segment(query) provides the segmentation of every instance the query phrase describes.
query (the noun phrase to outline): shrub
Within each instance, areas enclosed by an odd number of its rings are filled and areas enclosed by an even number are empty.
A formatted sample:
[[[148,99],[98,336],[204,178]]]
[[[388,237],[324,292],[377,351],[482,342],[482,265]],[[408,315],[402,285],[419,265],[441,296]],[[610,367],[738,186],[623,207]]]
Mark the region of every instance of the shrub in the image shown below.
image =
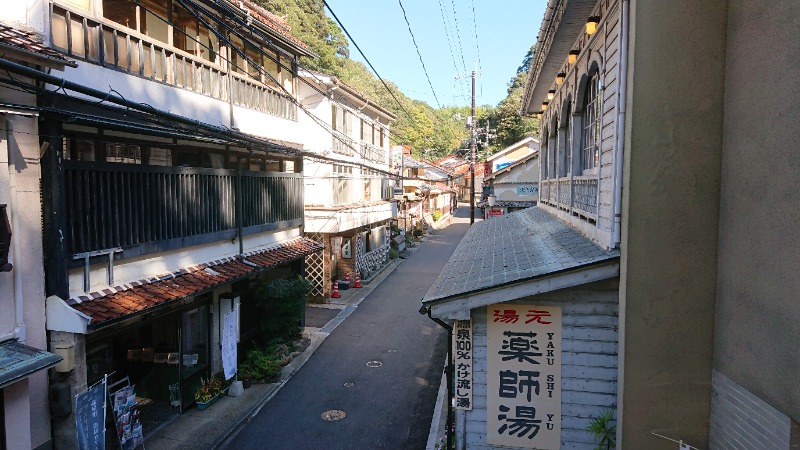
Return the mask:
[[[442,215],[441,211],[437,210],[432,213],[432,219],[435,221],[439,221],[437,220],[441,219]]]
[[[241,378],[254,381],[261,380],[268,382],[275,382],[279,378],[281,370],[281,365],[277,356],[273,354],[267,349],[256,348],[248,351],[245,361],[239,366],[239,374]]]
[[[393,248],[392,247],[389,251],[389,258],[393,260],[393,259],[397,259],[399,257],[399,253],[397,249]]]
[[[274,338],[292,338],[300,333],[300,322],[305,305],[306,295],[311,290],[311,283],[300,276],[294,279],[285,279],[273,280],[263,284],[256,290],[256,298],[258,306],[262,310],[260,326],[263,338],[269,339]]]

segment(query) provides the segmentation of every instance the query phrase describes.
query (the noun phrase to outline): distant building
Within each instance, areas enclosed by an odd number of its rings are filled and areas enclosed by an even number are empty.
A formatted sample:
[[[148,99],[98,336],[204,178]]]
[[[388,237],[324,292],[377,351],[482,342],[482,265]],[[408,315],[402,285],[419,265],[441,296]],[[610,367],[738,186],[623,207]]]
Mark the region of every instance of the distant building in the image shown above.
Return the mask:
[[[489,215],[499,215],[537,205],[539,190],[539,153],[537,151],[486,176],[484,180],[484,193],[479,206],[483,207]],[[488,205],[488,195],[494,195],[494,206]]]
[[[495,153],[487,158],[487,161],[490,165],[490,173],[500,170],[534,153],[538,152],[540,145],[539,139],[533,137],[527,137]]]
[[[333,281],[358,274],[363,278],[369,277],[389,261],[389,221],[397,215],[392,189],[389,183],[390,165],[390,123],[395,119],[394,115],[375,104],[336,78],[319,73],[300,72],[309,85],[301,86],[299,91],[303,102],[316,118],[302,117],[301,123],[307,131],[304,137],[304,146],[318,156],[335,156],[337,163],[309,157],[304,160],[306,236],[325,245],[325,251],[306,257],[308,278],[314,286],[310,295],[311,300],[326,302],[330,299]]]

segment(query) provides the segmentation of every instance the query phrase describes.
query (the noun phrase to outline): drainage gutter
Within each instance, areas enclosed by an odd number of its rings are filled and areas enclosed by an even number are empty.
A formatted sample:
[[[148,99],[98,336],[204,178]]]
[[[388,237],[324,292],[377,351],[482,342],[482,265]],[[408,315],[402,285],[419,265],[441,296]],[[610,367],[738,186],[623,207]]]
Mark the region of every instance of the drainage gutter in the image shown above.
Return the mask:
[[[419,310],[420,314],[427,314],[428,318],[435,322],[448,332],[447,363],[446,369],[447,387],[447,416],[446,425],[447,449],[453,448],[453,427],[454,423],[452,399],[452,390],[454,383],[454,368],[452,354],[453,327],[438,318],[433,318],[429,307],[424,305]]]

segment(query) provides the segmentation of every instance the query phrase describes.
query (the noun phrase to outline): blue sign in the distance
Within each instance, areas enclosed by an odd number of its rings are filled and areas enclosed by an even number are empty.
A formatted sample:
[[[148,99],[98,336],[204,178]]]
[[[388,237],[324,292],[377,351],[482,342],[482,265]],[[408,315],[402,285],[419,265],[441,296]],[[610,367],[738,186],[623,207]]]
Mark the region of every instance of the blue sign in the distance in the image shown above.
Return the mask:
[[[90,388],[86,391],[76,396],[76,425],[79,450],[105,450],[105,402],[106,384],[105,379],[103,381]]]

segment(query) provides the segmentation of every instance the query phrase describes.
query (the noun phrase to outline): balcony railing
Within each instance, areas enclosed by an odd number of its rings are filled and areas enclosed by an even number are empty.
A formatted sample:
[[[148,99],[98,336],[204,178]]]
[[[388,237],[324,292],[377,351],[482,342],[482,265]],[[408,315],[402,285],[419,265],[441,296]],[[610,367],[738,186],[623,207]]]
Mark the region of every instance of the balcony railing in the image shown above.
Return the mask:
[[[292,98],[267,85],[246,76],[234,73],[228,74],[223,66],[201,58],[109,21],[99,21],[84,17],[77,13],[58,6],[52,6],[51,26],[53,47],[71,56],[88,60],[142,77],[199,93],[223,101],[232,99],[235,104],[289,120],[297,120],[297,108]]]
[[[148,166],[64,160],[64,175],[67,228],[66,243],[67,253],[77,254],[118,247],[123,248],[125,257],[155,251],[160,251],[233,237],[237,228],[237,202],[241,202],[240,221],[245,234],[277,228],[288,222],[301,220],[303,216],[303,183],[299,173],[264,173],[242,172],[239,178],[235,170]]]
[[[541,202],[586,218],[590,220],[597,220],[598,182],[597,178],[593,176],[577,176],[555,179],[542,180],[539,184],[540,188],[540,200]]]
[[[386,159],[386,150],[371,144],[361,143],[361,152],[363,156],[366,160],[378,163],[383,163]]]
[[[335,153],[344,155],[349,156],[355,156],[355,151],[358,147],[355,141],[344,134],[338,131],[334,130],[332,133],[332,151]]]

